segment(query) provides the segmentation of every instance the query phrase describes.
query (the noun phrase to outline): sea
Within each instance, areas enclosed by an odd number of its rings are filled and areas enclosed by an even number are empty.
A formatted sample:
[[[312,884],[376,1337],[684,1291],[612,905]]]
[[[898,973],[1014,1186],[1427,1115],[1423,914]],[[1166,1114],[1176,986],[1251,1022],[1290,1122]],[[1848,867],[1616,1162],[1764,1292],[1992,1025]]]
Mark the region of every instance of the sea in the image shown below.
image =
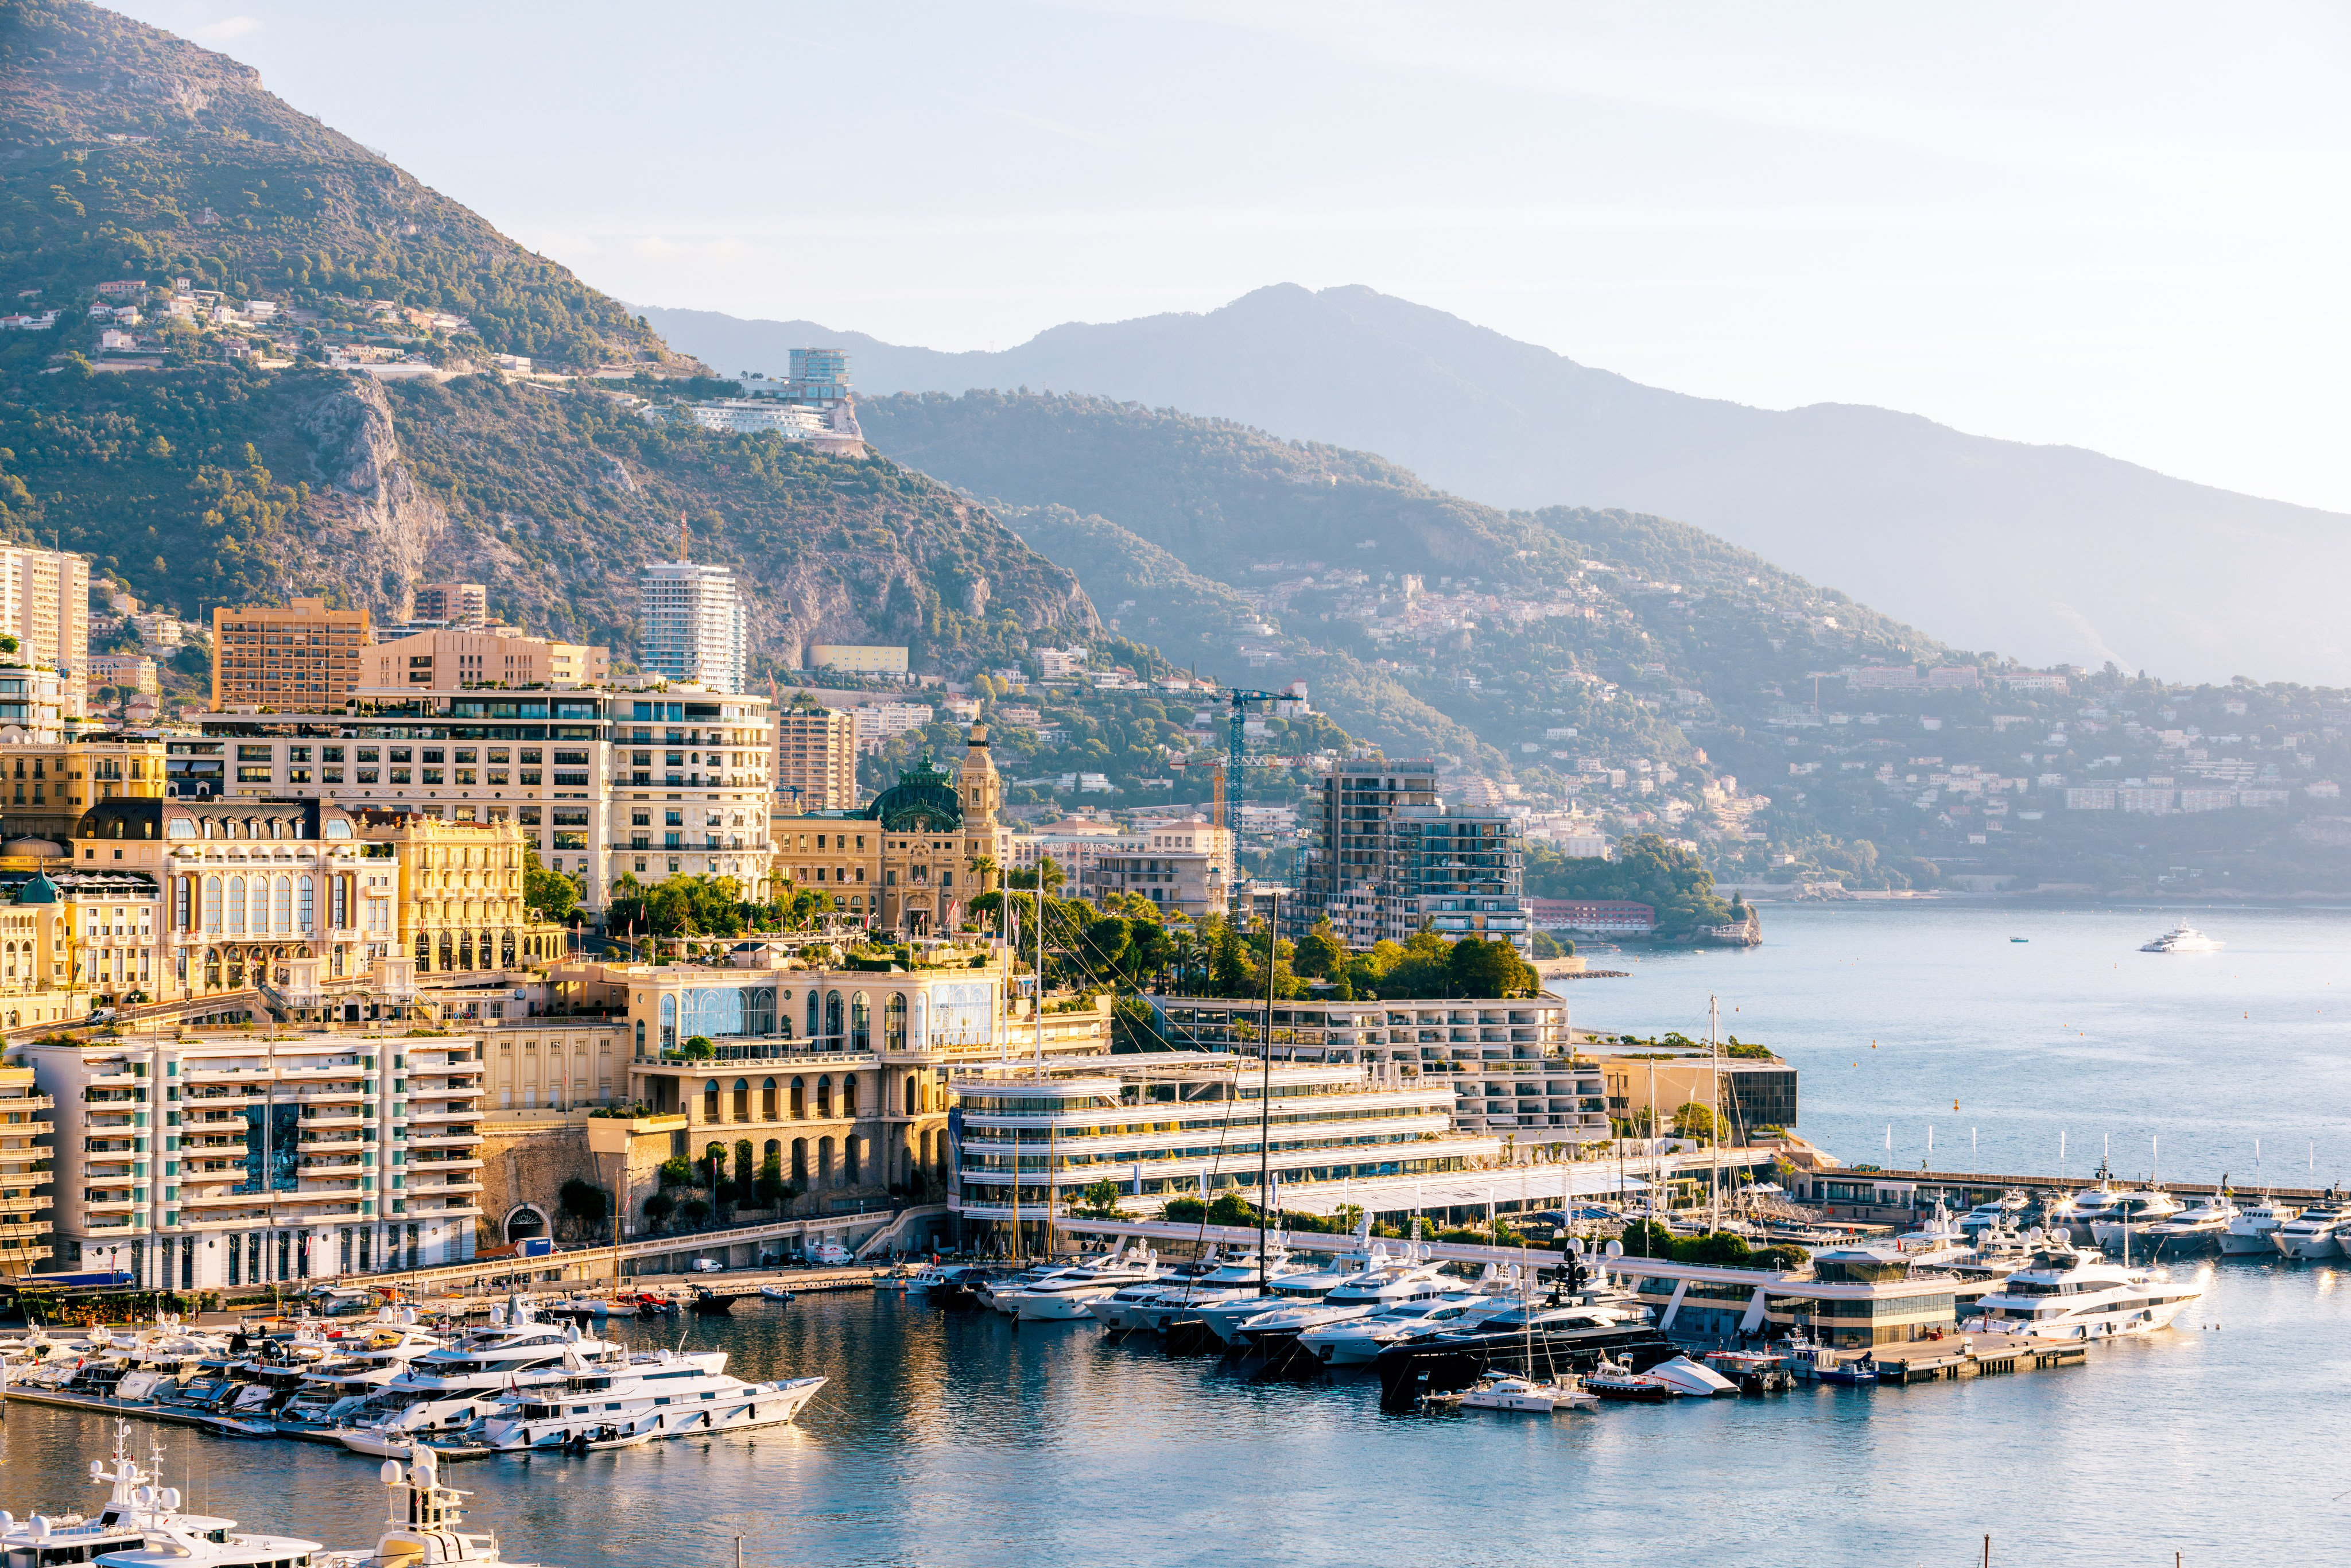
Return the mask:
[[[2100,1347],[2078,1368],[1896,1389],[1806,1388],[1782,1396],[1530,1416],[1455,1411],[1382,1414],[1373,1384],[1259,1385],[1213,1360],[1169,1359],[1152,1343],[1111,1343],[1090,1323],[1014,1325],[988,1312],[951,1314],[889,1292],[745,1302],[729,1321],[625,1329],[638,1342],[724,1346],[744,1376],[824,1375],[829,1384],[795,1427],[578,1457],[493,1458],[444,1469],[508,1561],[599,1568],[903,1564],[1096,1568],[1110,1564],[1621,1565],[1625,1568],[2147,1567],[2336,1563],[2351,1556],[2337,1467],[2351,1376],[2351,1265],[2209,1261],[2205,1299],[2165,1335]],[[2019,1174],[2086,1173],[2103,1155],[2121,1176],[2294,1185],[2335,1180],[2350,1155],[2346,1037],[2351,911],[2068,908],[1923,903],[1766,908],[1764,946],[1742,953],[1593,955],[1629,977],[1569,985],[1579,1027],[1703,1038],[1711,998],[1727,1033],[1771,1046],[1802,1068],[1800,1131],[1844,1160]],[[237,1442],[166,1429],[164,1471],[196,1506],[341,1548],[372,1543],[385,1510],[376,1461],[308,1444]],[[85,1470],[110,1441],[103,1418],[15,1406],[0,1432],[0,1509],[66,1511],[98,1500]],[[2184,916],[2227,945],[2211,955],[2144,956],[2137,946]]]

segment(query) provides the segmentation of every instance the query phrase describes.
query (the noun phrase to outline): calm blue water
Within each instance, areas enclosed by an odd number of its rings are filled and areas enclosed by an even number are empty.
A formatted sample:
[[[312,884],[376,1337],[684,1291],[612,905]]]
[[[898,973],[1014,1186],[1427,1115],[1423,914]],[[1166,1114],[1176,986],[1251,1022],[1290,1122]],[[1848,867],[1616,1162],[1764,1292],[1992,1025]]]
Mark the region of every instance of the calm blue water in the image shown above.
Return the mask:
[[[736,1322],[695,1333],[728,1345],[746,1375],[819,1372],[835,1380],[795,1430],[566,1459],[498,1459],[451,1467],[512,1555],[581,1568],[731,1563],[738,1533],[754,1565],[1447,1564],[1875,1568],[1976,1564],[1990,1531],[1995,1564],[2073,1568],[2330,1562],[2345,1552],[2336,1445],[2351,1367],[2351,1293],[2333,1269],[2226,1264],[2201,1309],[2158,1341],[2103,1347],[2086,1367],[1978,1383],[1526,1417],[1380,1414],[1374,1386],[1264,1387],[1072,1324],[1014,1329],[990,1312],[948,1318],[886,1294],[807,1298],[788,1308],[747,1303]],[[2142,959],[2131,950],[2161,919],[2097,912],[2022,914],[1951,907],[1772,911],[1770,946],[1755,954],[1642,962],[1635,979],[1578,986],[1579,1023],[1697,1030],[1712,986],[1738,1032],[1780,1046],[1806,1069],[1804,1129],[1845,1154],[1868,1155],[1895,1120],[1897,1160],[1923,1153],[1925,1124],[1981,1129],[1981,1164],[2044,1169],[2064,1125],[2078,1147],[2156,1134],[2183,1176],[2275,1138],[2346,1152],[2337,1030],[2325,1019],[2332,956],[2351,950],[2351,916],[2234,912],[2206,923],[2231,946],[2215,960]],[[241,1444],[171,1432],[169,1470],[198,1500],[254,1524],[355,1545],[372,1541],[382,1504],[372,1461],[301,1444]],[[0,1435],[0,1508],[70,1507],[89,1499],[82,1462],[103,1449],[102,1421],[17,1406]]]

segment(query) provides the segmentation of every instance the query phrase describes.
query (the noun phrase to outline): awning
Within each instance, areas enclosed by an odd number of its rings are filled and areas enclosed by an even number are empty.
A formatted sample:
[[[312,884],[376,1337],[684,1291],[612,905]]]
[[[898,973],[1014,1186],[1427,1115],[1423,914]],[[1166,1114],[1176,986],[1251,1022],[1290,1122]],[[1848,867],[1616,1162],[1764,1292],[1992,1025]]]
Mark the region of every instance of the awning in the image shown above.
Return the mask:
[[[1451,1173],[1437,1178],[1396,1177],[1349,1182],[1280,1183],[1279,1202],[1281,1209],[1326,1217],[1348,1204],[1377,1215],[1524,1202],[1532,1207],[1559,1207],[1570,1199],[1647,1191],[1648,1182],[1597,1162],[1507,1166],[1489,1171]]]

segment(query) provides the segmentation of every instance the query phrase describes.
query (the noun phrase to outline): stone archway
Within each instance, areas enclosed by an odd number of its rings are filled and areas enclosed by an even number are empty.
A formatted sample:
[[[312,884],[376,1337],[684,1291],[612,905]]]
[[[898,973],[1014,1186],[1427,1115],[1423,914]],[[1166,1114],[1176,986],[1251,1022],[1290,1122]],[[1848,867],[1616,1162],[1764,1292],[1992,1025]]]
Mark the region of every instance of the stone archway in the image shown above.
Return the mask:
[[[551,1233],[548,1217],[534,1204],[522,1204],[509,1211],[503,1221],[502,1233],[505,1240],[510,1244],[527,1239],[547,1237]]]

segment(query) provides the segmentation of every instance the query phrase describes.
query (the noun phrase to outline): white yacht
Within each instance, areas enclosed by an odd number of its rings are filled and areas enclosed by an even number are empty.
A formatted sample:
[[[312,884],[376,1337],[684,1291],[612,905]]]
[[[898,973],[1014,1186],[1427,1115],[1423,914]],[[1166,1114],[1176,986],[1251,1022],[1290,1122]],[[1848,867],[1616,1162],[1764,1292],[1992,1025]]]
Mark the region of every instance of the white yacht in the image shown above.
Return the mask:
[[[2331,1191],[2329,1196],[2273,1229],[2268,1238],[2273,1247],[2285,1258],[2298,1262],[2344,1256],[2343,1231],[2351,1225],[2351,1213]]]
[[[2123,1190],[2114,1181],[2103,1165],[2095,1176],[2097,1186],[2081,1189],[2046,1207],[2043,1227],[2078,1243],[2089,1243],[2092,1226],[2107,1217]]]
[[[312,1568],[444,1568],[447,1565],[494,1565],[497,1568],[541,1568],[536,1564],[513,1563],[502,1558],[495,1534],[462,1532],[457,1527],[464,1521],[458,1500],[467,1494],[438,1484],[438,1456],[420,1444],[405,1474],[398,1461],[387,1460],[381,1474],[391,1498],[382,1534],[372,1552],[351,1551],[319,1553],[312,1561]]]
[[[1370,1364],[1387,1343],[1419,1333],[1464,1331],[1516,1304],[1515,1299],[1499,1294],[1458,1292],[1397,1302],[1365,1316],[1326,1322],[1306,1330],[1298,1336],[1300,1347],[1331,1365]]]
[[[2215,1251],[2231,1226],[2240,1218],[2240,1210],[2224,1190],[2171,1217],[2148,1225],[2141,1235],[2147,1258],[2152,1262],[2167,1257],[2184,1257]]]
[[[2200,1282],[2168,1281],[2150,1271],[2110,1263],[2100,1254],[2052,1240],[2035,1250],[2023,1266],[1977,1303],[1976,1312],[1960,1325],[1970,1332],[2019,1333],[2045,1338],[2102,1339],[2143,1334],[2168,1327],[2178,1315],[2204,1293]]]
[[[480,1426],[480,1441],[495,1450],[587,1448],[644,1437],[665,1437],[773,1426],[789,1422],[828,1380],[820,1376],[751,1384],[707,1366],[703,1359],[664,1350],[650,1356],[619,1357],[571,1370],[564,1381],[499,1400]]]
[[[2272,1234],[2303,1212],[2299,1206],[2281,1203],[2265,1196],[2262,1200],[2243,1208],[2220,1237],[2220,1249],[2224,1256],[2273,1256],[2277,1252],[2271,1240]]]
[[[350,1425],[330,1429],[348,1448],[380,1456],[392,1450],[384,1445],[434,1434],[453,1435],[486,1416],[501,1396],[561,1384],[576,1368],[608,1355],[626,1354],[618,1345],[581,1337],[575,1323],[558,1327],[531,1320],[526,1308],[517,1308],[522,1322],[499,1322],[409,1362],[380,1392],[350,1414]],[[724,1370],[725,1352],[687,1353],[712,1372]]]
[[[1583,1388],[1581,1380],[1572,1375],[1557,1381],[1542,1382],[1510,1373],[1488,1373],[1455,1400],[1463,1409],[1483,1409],[1519,1413],[1552,1414],[1564,1410],[1598,1406],[1599,1397]]]
[[[1091,1316],[1090,1302],[1127,1287],[1156,1282],[1163,1277],[1155,1252],[1146,1250],[1136,1259],[1090,1269],[1074,1270],[1039,1280],[1021,1289],[997,1293],[993,1303],[1022,1321],[1067,1321]]]
[[[1395,1303],[1435,1299],[1453,1291],[1458,1282],[1443,1277],[1440,1262],[1384,1264],[1353,1274],[1318,1300],[1293,1302],[1240,1321],[1234,1331],[1239,1339],[1254,1346],[1296,1337],[1309,1328],[1366,1317]]]
[[[1217,1338],[1235,1347],[1243,1343],[1238,1328],[1244,1321],[1281,1309],[1318,1301],[1370,1267],[1386,1265],[1385,1249],[1374,1249],[1370,1256],[1342,1255],[1304,1270],[1269,1279],[1265,1291],[1242,1290],[1221,1301],[1196,1309],[1195,1313]]]
[[[1930,1218],[1917,1228],[1896,1236],[1889,1245],[1917,1266],[1933,1266],[1963,1260],[1972,1255],[1971,1240],[1950,1216],[1938,1197]]]
[[[2015,1224],[2029,1206],[2025,1194],[2010,1188],[1998,1198],[1977,1204],[1958,1219],[1958,1229],[1970,1239],[1982,1228],[2003,1224]]]
[[[2182,923],[2143,946],[2139,951],[2149,953],[2207,953],[2221,950],[2223,944]]]
[[[1134,1281],[1137,1276],[1122,1243],[1114,1249],[1073,1264],[1043,1266],[1008,1279],[987,1282],[975,1294],[1000,1313],[1018,1315],[1019,1300],[1047,1283],[1061,1283],[1067,1289],[1075,1289],[1091,1281],[1112,1280],[1112,1288]]]
[[[1155,1286],[1132,1287],[1137,1293],[1117,1292],[1111,1300],[1125,1294],[1124,1303],[1109,1308],[1094,1307],[1094,1315],[1110,1326],[1164,1333],[1171,1324],[1198,1317],[1210,1306],[1258,1294],[1260,1269],[1256,1253],[1238,1254],[1208,1271],[1185,1279],[1162,1281]],[[1286,1251],[1269,1248],[1262,1274],[1269,1282],[1310,1273],[1313,1266],[1292,1261]]]
[[[2142,1236],[2151,1225],[2176,1218],[2188,1207],[2171,1194],[2156,1187],[2115,1193],[2105,1214],[2088,1222],[2093,1243],[2108,1250],[2122,1251],[2126,1235],[2135,1239]]]
[[[383,1392],[411,1364],[444,1346],[444,1339],[410,1326],[386,1324],[340,1359],[318,1364],[304,1374],[294,1393],[275,1418],[282,1428],[321,1428],[339,1425],[370,1399]]]
[[[128,1423],[118,1420],[112,1469],[102,1461],[90,1462],[90,1480],[110,1485],[110,1499],[97,1519],[37,1514],[21,1522],[0,1511],[0,1535],[7,1568],[44,1568],[70,1563],[120,1564],[123,1568],[161,1568],[166,1563],[183,1568],[311,1568],[320,1542],[238,1532],[235,1519],[183,1512],[179,1489],[160,1485],[164,1468],[160,1447],[151,1447],[150,1462],[142,1468],[128,1457]]]

